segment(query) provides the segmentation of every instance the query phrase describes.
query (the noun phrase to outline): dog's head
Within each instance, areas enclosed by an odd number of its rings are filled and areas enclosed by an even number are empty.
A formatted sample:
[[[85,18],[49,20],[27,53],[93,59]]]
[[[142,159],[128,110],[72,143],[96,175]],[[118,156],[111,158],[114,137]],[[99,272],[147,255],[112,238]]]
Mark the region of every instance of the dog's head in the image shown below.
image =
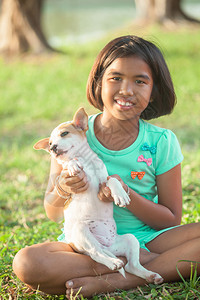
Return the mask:
[[[58,162],[58,163],[62,164],[67,161],[74,157],[82,149],[83,145],[86,140],[86,134],[85,134],[88,129],[88,116],[83,108],[80,108],[75,114],[72,122],[66,122],[61,124],[55,128],[52,132],[50,137],[40,140],[34,145],[34,149],[38,150],[42,149],[50,153]]]

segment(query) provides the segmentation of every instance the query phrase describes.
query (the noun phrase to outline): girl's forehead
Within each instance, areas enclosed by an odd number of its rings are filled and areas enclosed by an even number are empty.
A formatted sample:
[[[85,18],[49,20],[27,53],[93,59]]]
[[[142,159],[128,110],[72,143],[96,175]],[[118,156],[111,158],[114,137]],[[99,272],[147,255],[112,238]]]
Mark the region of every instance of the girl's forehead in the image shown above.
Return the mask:
[[[131,56],[129,56],[120,58],[116,58],[108,67],[105,72],[107,74],[114,72],[120,72],[118,73],[129,72],[142,71],[147,73],[152,76],[151,68],[149,66],[143,59],[137,56],[133,55]]]

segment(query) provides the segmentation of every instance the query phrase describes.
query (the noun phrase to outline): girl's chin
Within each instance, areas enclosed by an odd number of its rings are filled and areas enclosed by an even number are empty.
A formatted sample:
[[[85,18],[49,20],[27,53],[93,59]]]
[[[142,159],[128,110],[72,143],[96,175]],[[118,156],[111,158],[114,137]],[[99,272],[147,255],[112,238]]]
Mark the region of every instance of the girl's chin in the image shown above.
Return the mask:
[[[139,117],[141,116],[134,113],[135,114],[129,114],[126,112],[115,112],[117,113],[113,113],[112,116],[116,119],[120,120],[121,121],[129,121],[135,119],[133,120],[138,119],[141,118]]]
[[[118,105],[117,103],[113,103],[115,104],[111,107],[108,107],[104,106],[104,116],[106,116],[110,120],[112,117],[119,120],[123,121],[127,121],[133,119],[139,119],[141,112],[136,111],[135,106],[126,107],[124,106]]]
[[[133,106],[131,107],[118,106],[116,105],[114,110],[113,111],[113,115],[119,116],[117,117],[120,119],[129,119],[135,117],[137,114]]]

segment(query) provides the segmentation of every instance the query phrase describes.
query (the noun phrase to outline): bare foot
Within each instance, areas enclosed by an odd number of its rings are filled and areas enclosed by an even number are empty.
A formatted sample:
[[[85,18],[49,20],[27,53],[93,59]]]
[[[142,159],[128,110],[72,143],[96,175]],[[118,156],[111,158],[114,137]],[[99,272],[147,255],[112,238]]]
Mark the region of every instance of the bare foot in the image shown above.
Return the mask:
[[[87,277],[75,278],[66,282],[66,297],[69,299],[76,295],[83,295],[83,297],[91,297],[97,294],[111,292],[115,292],[113,291],[124,289],[122,290],[127,290],[138,286],[139,285],[143,285],[148,282],[145,281],[145,280],[138,277],[129,273],[126,273],[126,278],[123,277],[120,273],[116,272],[117,273],[113,273],[97,276],[91,277]]]
[[[66,295],[69,300],[73,296],[78,295],[82,295],[85,297],[91,297],[97,294],[109,292],[113,292],[120,289],[127,290],[138,286],[139,285],[145,285],[147,282],[143,279],[129,273],[126,273],[126,279],[118,272],[114,272],[116,273],[112,273],[95,276],[91,276],[72,279],[66,282]],[[144,249],[141,249],[140,254],[140,261],[142,265],[147,263],[156,258],[159,255],[154,253],[149,252]],[[125,258],[122,258],[124,261],[125,262]]]
[[[115,285],[117,285],[117,283],[114,279],[116,276],[115,272],[110,276],[108,275],[97,276],[93,277],[88,277],[76,278],[71,280],[66,283],[66,295],[69,300],[70,298],[70,294],[72,296],[78,295],[82,295],[85,297],[90,297],[101,293],[112,292],[119,288]],[[123,278],[121,274],[116,274],[122,279],[123,281]],[[112,275],[113,279],[110,279]]]

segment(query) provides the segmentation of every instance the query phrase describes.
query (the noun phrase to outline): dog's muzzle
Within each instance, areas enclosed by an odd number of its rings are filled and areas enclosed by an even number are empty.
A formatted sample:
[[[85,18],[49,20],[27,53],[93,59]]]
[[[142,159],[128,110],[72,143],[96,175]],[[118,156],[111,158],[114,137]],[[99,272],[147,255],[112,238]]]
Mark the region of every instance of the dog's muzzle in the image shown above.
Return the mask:
[[[58,145],[56,144],[55,144],[51,146],[50,151],[54,153],[56,156],[57,157],[64,154],[68,152],[68,150],[64,150],[58,149]]]

